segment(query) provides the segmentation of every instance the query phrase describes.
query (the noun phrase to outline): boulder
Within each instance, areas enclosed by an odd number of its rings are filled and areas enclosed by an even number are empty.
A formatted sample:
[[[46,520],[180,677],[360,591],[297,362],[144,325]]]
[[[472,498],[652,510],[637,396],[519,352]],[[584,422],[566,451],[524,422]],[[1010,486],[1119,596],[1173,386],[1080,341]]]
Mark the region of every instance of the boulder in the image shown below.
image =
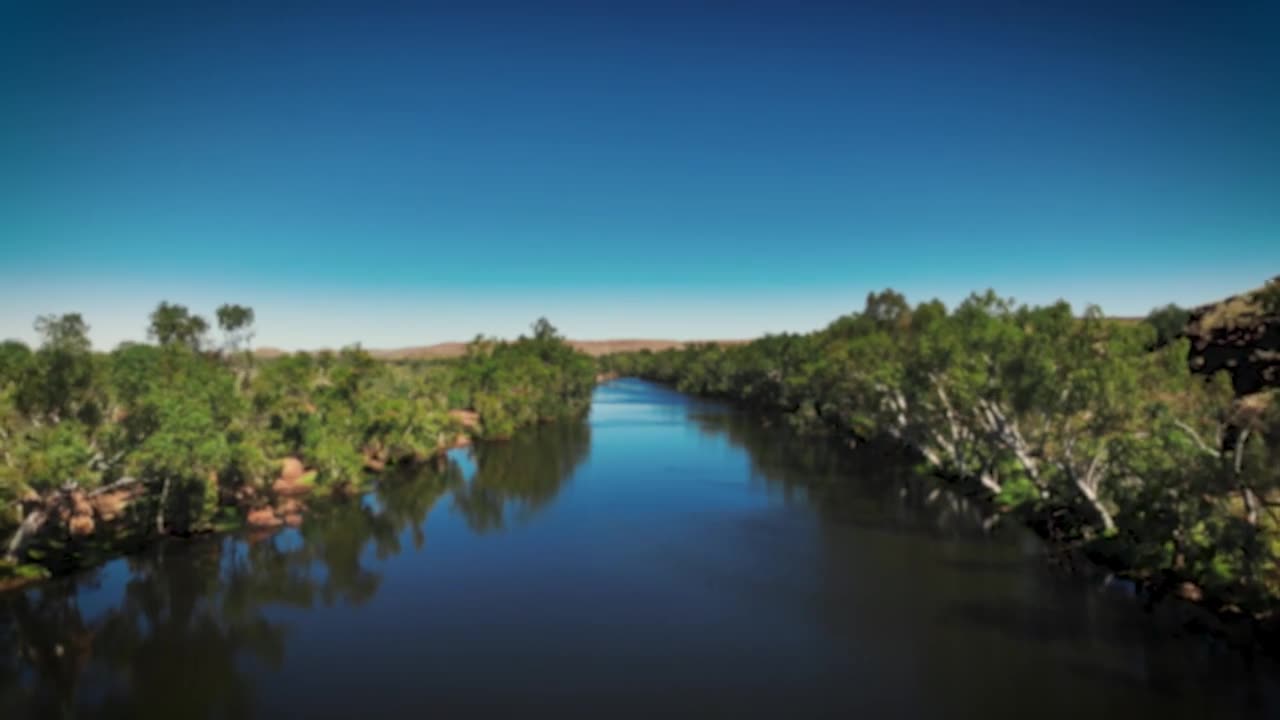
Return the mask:
[[[68,524],[68,530],[73,537],[85,537],[92,534],[95,529],[95,524],[91,515],[87,514],[76,514],[70,520]]]
[[[285,457],[281,463],[281,469],[279,479],[292,482],[300,479],[305,472],[304,464],[298,458],[292,457]]]
[[[71,493],[68,497],[71,510],[73,516],[91,516],[94,511],[84,492],[78,490]]]
[[[273,510],[267,507],[251,510],[246,517],[246,522],[251,528],[260,529],[278,528],[282,523]]]
[[[311,489],[309,485],[295,481],[287,481],[283,479],[278,479],[273,483],[272,488],[273,492],[279,497],[300,496],[309,493]]]
[[[280,476],[272,485],[272,491],[278,496],[284,497],[303,495],[311,492],[315,471],[308,472],[302,467],[301,462],[289,457],[285,462],[285,466]]]
[[[87,499],[88,504],[99,521],[106,522],[111,522],[122,516],[130,505],[145,493],[145,488],[142,483],[127,478],[111,486],[105,487],[90,493]]]

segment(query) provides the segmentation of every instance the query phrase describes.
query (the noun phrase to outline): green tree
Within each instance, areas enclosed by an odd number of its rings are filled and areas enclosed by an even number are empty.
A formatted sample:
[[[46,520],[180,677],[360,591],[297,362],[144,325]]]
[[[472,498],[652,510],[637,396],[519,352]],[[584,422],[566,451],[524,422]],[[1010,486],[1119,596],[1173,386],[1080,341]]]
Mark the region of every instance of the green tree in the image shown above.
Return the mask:
[[[99,405],[94,393],[95,365],[88,336],[89,327],[78,312],[59,316],[46,315],[36,319],[35,328],[42,338],[41,344],[27,368],[18,390],[17,399],[20,407],[25,413],[42,421],[57,423],[64,419],[77,417],[92,426],[98,423]]]
[[[217,322],[224,335],[224,348],[232,354],[242,349],[247,349],[254,335],[253,326],[255,319],[253,308],[234,304],[223,304],[217,308],[216,313]]]
[[[0,387],[8,384],[21,382],[25,376],[33,359],[33,355],[29,347],[20,341],[9,340],[0,343]]]
[[[534,334],[534,339],[547,341],[551,340],[562,339],[557,330],[546,317],[539,317],[530,327]]]
[[[1155,336],[1154,347],[1162,347],[1182,335],[1189,320],[1189,311],[1175,304],[1170,303],[1161,307],[1153,309],[1145,318],[1144,322],[1155,330]]]
[[[162,301],[151,314],[148,336],[161,345],[170,345],[181,344],[198,351],[202,348],[205,334],[209,327],[205,319],[192,313],[184,306]]]

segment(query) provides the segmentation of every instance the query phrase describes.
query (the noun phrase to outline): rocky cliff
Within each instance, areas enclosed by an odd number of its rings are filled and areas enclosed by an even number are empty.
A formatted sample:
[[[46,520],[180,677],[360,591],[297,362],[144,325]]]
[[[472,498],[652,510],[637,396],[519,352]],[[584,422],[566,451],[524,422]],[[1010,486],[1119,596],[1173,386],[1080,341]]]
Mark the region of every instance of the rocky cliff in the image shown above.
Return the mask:
[[[1192,342],[1187,360],[1192,373],[1210,375],[1220,370],[1228,372],[1237,395],[1244,396],[1270,388],[1280,387],[1280,275],[1261,288],[1193,309],[1184,334]]]

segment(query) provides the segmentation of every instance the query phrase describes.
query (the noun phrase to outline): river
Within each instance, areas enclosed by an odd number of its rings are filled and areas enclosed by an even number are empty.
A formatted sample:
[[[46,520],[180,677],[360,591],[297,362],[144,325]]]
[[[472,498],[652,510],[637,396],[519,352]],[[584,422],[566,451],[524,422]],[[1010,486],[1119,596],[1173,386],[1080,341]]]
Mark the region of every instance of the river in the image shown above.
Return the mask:
[[[81,574],[0,596],[0,718],[78,716],[99,718],[582,716],[1196,718],[1277,717],[1280,700],[1275,666],[1193,636],[1173,637],[1122,594],[1050,569],[1034,537],[1004,524],[984,533],[982,514],[889,457],[791,436],[756,417],[639,381],[620,380],[598,388],[589,418],[528,429],[509,442],[456,451],[432,466],[383,478],[368,497],[314,510],[301,527],[266,536],[239,535],[170,542]]]

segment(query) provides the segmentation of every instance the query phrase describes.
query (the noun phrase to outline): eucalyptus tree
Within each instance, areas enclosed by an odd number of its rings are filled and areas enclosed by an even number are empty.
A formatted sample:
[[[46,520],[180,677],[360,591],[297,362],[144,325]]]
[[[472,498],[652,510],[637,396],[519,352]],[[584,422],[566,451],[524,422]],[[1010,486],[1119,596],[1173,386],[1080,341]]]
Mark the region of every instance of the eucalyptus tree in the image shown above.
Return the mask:
[[[235,354],[242,350],[248,351],[251,342],[255,334],[253,326],[255,321],[255,314],[252,308],[235,304],[223,304],[217,308],[216,313],[217,324],[223,333],[224,339],[223,346],[225,351],[231,354]]]
[[[41,337],[41,344],[26,366],[26,370],[19,382],[17,400],[22,410],[37,423],[57,423],[65,419],[80,417],[91,425],[97,422],[98,403],[94,395],[95,365],[88,336],[89,327],[78,312],[59,316],[51,315],[40,316],[35,322],[35,328]]]
[[[162,301],[151,314],[148,330],[148,336],[161,345],[183,345],[197,351],[202,349],[209,326],[207,321],[201,316],[191,313],[186,306]]]

